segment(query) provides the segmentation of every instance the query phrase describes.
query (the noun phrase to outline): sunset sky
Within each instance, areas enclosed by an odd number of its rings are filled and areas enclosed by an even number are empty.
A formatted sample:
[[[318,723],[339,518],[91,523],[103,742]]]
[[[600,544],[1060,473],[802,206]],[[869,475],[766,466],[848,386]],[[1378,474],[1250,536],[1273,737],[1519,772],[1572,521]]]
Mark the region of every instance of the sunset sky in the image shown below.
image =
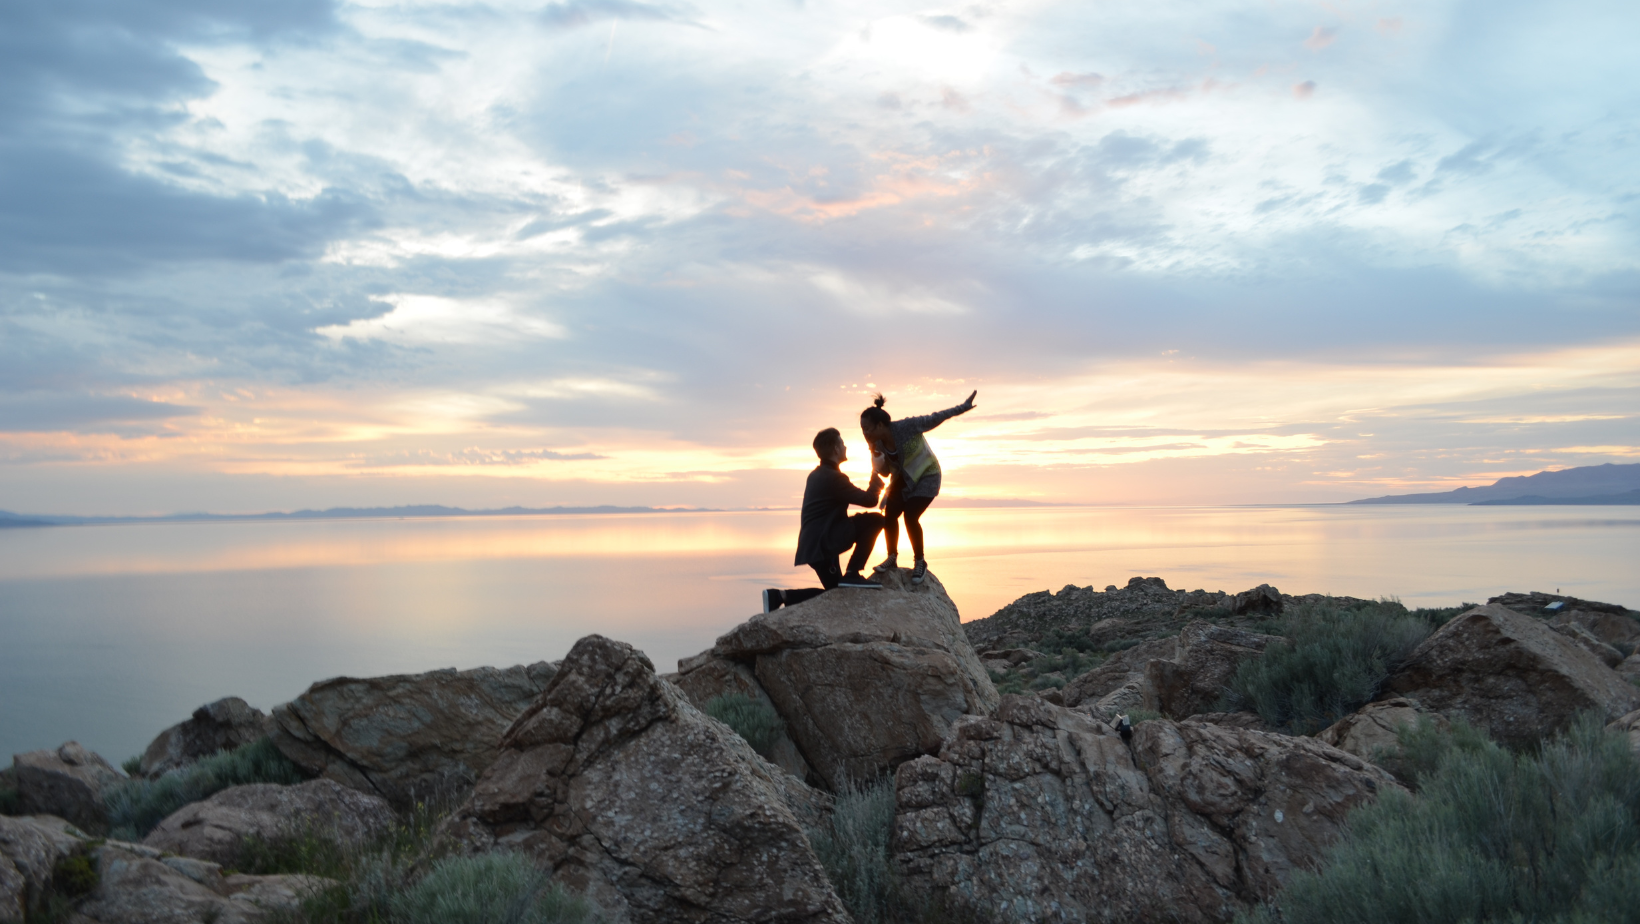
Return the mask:
[[[880,389],[896,417],[949,407],[977,388],[979,409],[933,433],[949,503],[965,498],[1102,504],[1319,502],[1481,483],[1549,468],[1640,460],[1640,15],[1634,3],[1029,2],[941,7],[881,2],[575,0],[541,3],[228,3],[215,0],[15,0],[0,12],[0,509],[32,513],[125,514],[396,504],[789,506],[798,503],[815,430],[839,426],[862,458],[856,415]]]

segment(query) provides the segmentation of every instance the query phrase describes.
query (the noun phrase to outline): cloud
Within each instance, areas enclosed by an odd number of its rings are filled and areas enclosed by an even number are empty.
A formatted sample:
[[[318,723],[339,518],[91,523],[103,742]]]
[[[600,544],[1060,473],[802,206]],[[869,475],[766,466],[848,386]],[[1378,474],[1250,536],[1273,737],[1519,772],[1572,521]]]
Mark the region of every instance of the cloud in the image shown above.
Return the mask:
[[[1316,26],[1309,37],[1304,40],[1304,46],[1314,51],[1319,51],[1333,44],[1337,40],[1338,29],[1334,27],[1328,27]]]
[[[1313,96],[1317,87],[1315,80],[1307,80],[1293,85],[1292,92],[1295,98],[1302,99],[1307,99]]]
[[[507,302],[492,299],[464,300],[421,294],[390,294],[378,297],[379,301],[393,306],[391,310],[376,317],[353,320],[348,323],[318,327],[315,332],[332,339],[380,340],[402,345],[445,344],[485,344],[544,338],[564,338],[568,333],[561,325],[520,310]]]
[[[565,0],[544,5],[539,14],[542,21],[553,28],[570,29],[600,21],[624,20],[667,22],[698,26],[688,9],[664,4],[645,3],[640,0]]]
[[[1080,73],[1060,72],[1049,80],[1053,85],[1064,87],[1078,87],[1095,88],[1104,83],[1105,78],[1101,74],[1093,72]]]
[[[450,452],[439,452],[428,450],[406,450],[393,453],[383,453],[350,460],[348,466],[356,468],[374,468],[408,466],[496,466],[511,467],[551,461],[586,461],[607,459],[607,456],[589,452],[566,453],[545,449],[515,450],[470,447]]]
[[[919,21],[932,28],[957,34],[969,32],[972,28],[968,23],[955,16],[947,14],[918,16]]]
[[[97,395],[33,392],[0,396],[0,432],[52,432],[134,434],[158,432],[158,422],[199,414],[200,408],[120,395]]]

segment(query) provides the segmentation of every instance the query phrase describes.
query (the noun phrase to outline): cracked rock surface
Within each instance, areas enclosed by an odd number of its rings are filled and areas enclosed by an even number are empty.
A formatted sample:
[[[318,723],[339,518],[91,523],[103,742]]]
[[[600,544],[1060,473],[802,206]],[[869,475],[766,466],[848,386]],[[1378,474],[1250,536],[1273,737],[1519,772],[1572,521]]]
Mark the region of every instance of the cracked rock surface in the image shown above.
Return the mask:
[[[361,679],[342,677],[316,683],[296,699],[273,709],[269,733],[278,749],[305,771],[384,798],[398,808],[469,785],[496,758],[500,733],[535,700],[554,674],[553,664],[541,662],[502,669],[485,667],[462,671],[447,669],[412,675],[395,675]]]
[[[647,657],[629,645],[593,634],[578,641],[539,700],[504,733],[499,757],[477,783],[472,797],[446,823],[443,834],[468,851],[517,850],[597,905],[611,922],[711,922],[788,922],[844,924],[849,921],[802,829],[820,818],[826,798],[758,756],[734,731],[696,710],[680,690],[658,677]]]
[[[1294,869],[1313,865],[1337,835],[1349,810],[1397,784],[1385,771],[1312,739],[1188,721],[1153,720],[1136,726],[1130,745],[1108,726],[1086,714],[1025,696],[1006,696],[993,718],[963,718],[938,754],[903,764],[896,775],[897,811],[892,848],[902,873],[913,887],[948,891],[993,911],[999,919],[1023,922],[1221,922],[1275,893]]]

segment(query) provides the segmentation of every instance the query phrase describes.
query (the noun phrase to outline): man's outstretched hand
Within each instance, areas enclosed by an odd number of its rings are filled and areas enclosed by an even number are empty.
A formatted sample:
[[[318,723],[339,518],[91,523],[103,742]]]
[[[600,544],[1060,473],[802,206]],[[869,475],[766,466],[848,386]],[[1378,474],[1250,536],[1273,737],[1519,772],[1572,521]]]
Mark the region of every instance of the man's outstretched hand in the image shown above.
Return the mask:
[[[869,484],[868,491],[878,491],[883,485],[883,479],[877,472],[873,471]]]
[[[975,398],[977,395],[977,390],[974,390],[961,405],[959,405],[963,412],[971,410],[975,407]]]

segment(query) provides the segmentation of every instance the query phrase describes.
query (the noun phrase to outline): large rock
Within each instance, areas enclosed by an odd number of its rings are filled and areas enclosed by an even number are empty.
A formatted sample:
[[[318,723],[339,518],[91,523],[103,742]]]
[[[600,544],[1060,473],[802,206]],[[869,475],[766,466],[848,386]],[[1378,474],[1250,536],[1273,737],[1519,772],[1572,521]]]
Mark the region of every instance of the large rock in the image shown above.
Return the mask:
[[[220,865],[201,860],[171,855],[144,845],[90,838],[61,818],[52,816],[0,817],[0,921],[22,921],[45,908],[49,892],[73,903],[66,919],[71,924],[195,924],[204,920],[221,924],[254,924],[271,918],[289,920],[303,898],[329,881],[307,876],[267,876],[225,875]],[[96,882],[82,882],[78,890],[57,879],[61,860],[84,855],[96,873]]]
[[[1604,642],[1586,627],[1576,622],[1551,622],[1550,627],[1559,634],[1570,639],[1581,648],[1593,655],[1604,664],[1615,669],[1624,661],[1625,657],[1621,651],[1611,645]]]
[[[1402,697],[1370,703],[1318,733],[1315,738],[1325,743],[1383,767],[1399,777],[1403,776],[1399,762],[1400,748],[1398,730],[1402,727],[1417,727],[1421,717],[1444,729],[1450,724],[1443,715],[1426,711],[1415,701]]]
[[[308,833],[344,845],[360,845],[388,832],[397,819],[386,800],[323,778],[296,785],[256,784],[228,788],[203,801],[188,804],[163,820],[143,839],[144,844],[164,851],[205,860],[229,867],[237,865],[245,838],[268,840]]]
[[[1176,719],[1214,711],[1229,689],[1229,684],[1243,661],[1259,657],[1270,642],[1279,638],[1242,629],[1195,622],[1185,626],[1179,636],[1176,656],[1171,660],[1152,660],[1146,663],[1143,702],[1145,708]]]
[[[751,669],[743,664],[725,659],[709,657],[705,658],[683,659],[680,663],[680,673],[666,677],[681,689],[696,708],[705,711],[708,703],[720,696],[735,695],[747,697],[779,712]],[[801,781],[810,782],[814,772],[789,735],[782,732],[765,757]]]
[[[537,698],[554,674],[554,665],[543,662],[503,669],[484,667],[462,671],[448,669],[413,675],[394,675],[367,679],[339,678],[316,683],[294,701],[274,708],[270,734],[279,750],[309,773],[385,797],[397,807],[465,790],[496,758],[500,733]]]
[[[1542,621],[1490,603],[1457,616],[1416,648],[1405,665],[1386,681],[1386,695],[1414,698],[1424,707],[1452,718],[1461,716],[1499,741],[1513,746],[1528,746],[1560,730],[1578,713],[1593,709],[1609,721],[1640,707],[1640,691],[1575,642],[1559,634]]]
[[[965,714],[983,714],[995,708],[999,696],[964,633],[956,607],[932,573],[921,586],[910,584],[907,571],[883,574],[884,591],[836,589],[794,606],[757,616],[719,638],[712,657],[750,665],[809,764],[831,788],[879,777],[906,760],[936,750],[952,723]]]
[[[73,853],[83,842],[83,837],[65,820],[53,815],[16,817],[0,816],[0,921],[23,922],[29,911],[41,904],[52,880],[54,867],[57,861]]]
[[[72,924],[254,924],[268,920],[292,920],[303,898],[334,882],[316,877],[300,875],[253,876],[240,874],[226,875],[217,864],[191,858],[164,855],[159,851],[135,843],[109,842],[93,849],[99,879],[95,889],[75,905]]]
[[[902,764],[896,775],[898,809],[891,848],[902,876],[912,888],[946,892],[1010,922],[1219,922],[1275,894],[1295,869],[1317,864],[1350,810],[1395,784],[1388,774],[1358,758],[1309,739],[1193,722],[1149,721],[1135,727],[1131,748],[1108,726],[1082,713],[1029,697],[1006,696],[994,717],[961,719],[937,755]]]
[[[14,770],[18,792],[18,814],[59,816],[88,831],[100,833],[107,828],[107,816],[102,796],[106,789],[127,779],[125,775],[108,764],[102,757],[71,740],[54,750],[41,750],[14,755]]]
[[[1607,725],[1608,730],[1619,732],[1625,735],[1636,754],[1640,757],[1640,709],[1616,719]]]
[[[227,697],[197,708],[189,719],[162,731],[151,743],[140,758],[140,771],[143,776],[153,778],[224,750],[231,750],[266,737],[267,716],[238,697]]]
[[[658,678],[647,658],[629,645],[593,635],[578,641],[544,694],[504,734],[500,755],[444,829],[445,836],[471,851],[517,850],[601,907],[613,922],[845,922],[849,920],[808,843],[794,805],[808,815],[819,796],[754,753],[740,737],[695,709],[675,686]]]
[[[1542,592],[1522,593],[1510,592],[1489,599],[1487,603],[1504,606],[1523,615],[1549,619],[1554,625],[1577,625],[1587,629],[1602,642],[1630,651],[1640,642],[1640,614],[1619,605]]]
[[[1170,635],[1163,638],[1146,641],[1113,654],[1099,666],[1070,680],[1062,690],[1064,705],[1071,706],[1095,702],[1124,687],[1132,685],[1137,689],[1142,686],[1146,664],[1152,660],[1173,660],[1178,652],[1178,636]]]

